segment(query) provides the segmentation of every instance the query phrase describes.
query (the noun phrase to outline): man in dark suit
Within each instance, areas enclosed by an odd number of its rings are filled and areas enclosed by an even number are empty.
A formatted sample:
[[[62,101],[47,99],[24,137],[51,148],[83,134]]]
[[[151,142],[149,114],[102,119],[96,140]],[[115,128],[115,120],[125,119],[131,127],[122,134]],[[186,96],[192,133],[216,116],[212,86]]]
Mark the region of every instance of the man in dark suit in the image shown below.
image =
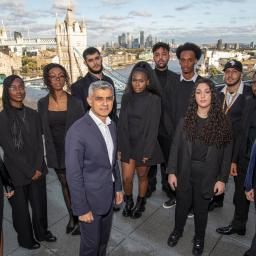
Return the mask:
[[[109,83],[105,81],[96,81],[91,84],[89,88],[87,101],[91,108],[82,118],[75,122],[67,132],[65,148],[66,156],[66,173],[71,195],[72,208],[75,215],[79,216],[81,236],[80,245],[80,256],[105,256],[111,229],[112,217],[112,210],[114,199],[116,204],[120,204],[123,199],[120,174],[116,158],[117,144],[115,124],[108,116],[112,109],[114,100],[113,91],[113,86]]]
[[[242,65],[240,61],[232,60],[225,64],[224,69],[224,78],[226,85],[221,91],[220,97],[224,113],[228,116],[232,124],[233,136],[233,144],[232,161],[230,171],[230,175],[234,177],[235,187],[233,202],[235,209],[234,215],[230,225],[218,228],[216,231],[221,234],[226,235],[230,235],[235,233],[239,235],[245,235],[249,208],[249,202],[246,198],[244,191],[244,183],[248,164],[250,156],[249,152],[252,144],[250,141],[254,141],[256,137],[255,132],[251,132],[251,124],[253,124],[253,120],[252,115],[254,106],[253,101],[254,101],[251,88],[243,83],[242,78]],[[223,197],[217,198],[214,199],[214,206],[221,207],[223,203]]]
[[[85,111],[89,111],[90,107],[87,101],[88,93],[88,89],[90,85],[92,82],[101,80],[109,82],[113,87],[114,89],[114,95],[115,97],[115,92],[114,83],[112,79],[104,74],[103,71],[102,58],[98,49],[94,47],[90,47],[86,49],[85,49],[83,53],[84,62],[88,69],[88,73],[81,79],[80,79],[73,84],[71,86],[71,94],[81,100],[83,103]],[[116,99],[114,99],[113,109],[112,110],[110,114],[110,118],[115,121],[117,121],[117,113],[116,115],[117,108]]]
[[[162,110],[158,134],[158,139],[166,162],[161,164],[161,177],[162,189],[167,195],[171,202],[175,203],[175,196],[168,183],[168,177],[166,173],[166,164],[168,160],[171,143],[171,139],[173,130],[170,112],[170,97],[168,87],[172,86],[175,79],[178,79],[179,75],[175,73],[168,69],[168,63],[171,56],[170,53],[170,46],[163,42],[159,42],[154,45],[152,49],[154,62],[155,62],[155,67],[154,71],[158,80],[160,86],[161,106]],[[156,180],[157,170],[157,164],[150,167],[148,178],[149,182],[147,193],[147,197],[150,197],[152,193],[156,188],[157,178]]]
[[[247,171],[245,182],[245,193],[248,200],[254,202],[255,206],[255,210],[256,208],[256,174],[255,176],[256,168],[256,141],[254,141],[254,143],[251,149],[250,156],[250,160]],[[251,133],[256,133],[256,71],[253,76],[252,89],[252,91],[254,95],[254,107],[252,108],[253,114],[252,113],[251,123],[250,127]],[[251,256],[256,255],[256,232],[255,232],[251,245],[250,249],[245,252],[243,256]]]

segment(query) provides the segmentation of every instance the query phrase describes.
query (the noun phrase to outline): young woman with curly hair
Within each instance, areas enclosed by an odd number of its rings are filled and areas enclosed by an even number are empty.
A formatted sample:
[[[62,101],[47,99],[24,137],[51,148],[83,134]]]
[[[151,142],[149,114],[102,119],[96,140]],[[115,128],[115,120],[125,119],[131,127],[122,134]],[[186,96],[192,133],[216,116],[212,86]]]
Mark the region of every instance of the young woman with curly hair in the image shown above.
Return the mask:
[[[195,217],[195,234],[192,255],[200,255],[203,253],[205,232],[207,224],[208,210],[209,203],[214,194],[218,195],[223,193],[225,188],[225,184],[228,179],[231,161],[232,141],[232,134],[230,125],[226,117],[222,112],[213,84],[209,79],[201,79],[196,82],[185,117],[180,122],[177,128],[172,145],[167,170],[169,174],[168,181],[173,190],[176,190],[177,200],[175,215],[175,227],[168,239],[168,245],[172,247],[176,245],[179,239],[182,235],[188,213],[191,206],[193,206]]]

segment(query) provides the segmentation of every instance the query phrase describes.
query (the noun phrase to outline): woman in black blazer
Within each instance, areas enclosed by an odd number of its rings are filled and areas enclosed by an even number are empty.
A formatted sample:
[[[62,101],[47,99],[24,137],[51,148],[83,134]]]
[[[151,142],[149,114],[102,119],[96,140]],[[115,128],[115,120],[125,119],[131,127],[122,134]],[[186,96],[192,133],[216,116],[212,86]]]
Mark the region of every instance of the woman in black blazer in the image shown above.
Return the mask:
[[[122,99],[118,127],[118,149],[122,164],[122,174],[126,205],[122,213],[126,217],[137,218],[141,217],[142,213],[145,209],[145,196],[148,184],[148,176],[149,166],[159,163],[163,161],[162,153],[157,138],[158,130],[161,112],[161,102],[160,97],[156,94],[157,90],[157,84],[154,72],[149,64],[145,62],[139,62],[134,67],[129,78],[127,87]],[[135,206],[134,205],[132,193],[133,187],[133,177],[136,169],[139,182],[139,194],[137,198],[137,202]]]
[[[225,188],[225,184],[228,178],[231,164],[232,141],[231,128],[226,116],[222,113],[221,106],[217,98],[214,86],[209,79],[201,79],[196,82],[189,106],[185,116],[180,122],[176,130],[169,157],[167,171],[169,175],[168,180],[172,189],[176,191],[177,199],[175,214],[175,227],[168,239],[168,245],[172,247],[176,245],[179,239],[182,235],[188,213],[191,206],[193,206],[195,217],[195,234],[192,255],[201,255],[203,252],[205,231],[207,223],[208,209],[209,203],[214,194],[218,195],[223,193]]]
[[[25,97],[25,87],[24,82],[19,76],[11,75],[6,78],[3,83],[3,109],[0,113],[0,147],[2,147],[4,154],[4,163],[15,189],[14,195],[9,199],[12,209],[12,213],[13,225],[16,231],[19,245],[25,248],[32,249],[37,249],[41,246],[38,242],[43,241],[52,242],[56,242],[56,237],[48,230],[46,190],[46,177],[47,169],[44,160],[43,144],[42,137],[40,119],[38,113],[34,110],[28,107],[24,106],[23,101]],[[32,211],[30,215],[29,203]]]
[[[41,120],[45,142],[47,166],[54,169],[61,184],[64,200],[69,213],[69,221],[66,227],[66,233],[72,232],[72,235],[79,234],[78,219],[72,214],[71,206],[70,195],[66,179],[65,164],[65,155],[64,148],[66,132],[73,123],[84,115],[84,109],[82,104],[79,100],[67,93],[64,89],[65,85],[69,86],[69,79],[68,74],[64,67],[56,63],[52,63],[45,66],[43,70],[43,79],[49,91],[48,95],[40,99],[38,103],[38,110]]]

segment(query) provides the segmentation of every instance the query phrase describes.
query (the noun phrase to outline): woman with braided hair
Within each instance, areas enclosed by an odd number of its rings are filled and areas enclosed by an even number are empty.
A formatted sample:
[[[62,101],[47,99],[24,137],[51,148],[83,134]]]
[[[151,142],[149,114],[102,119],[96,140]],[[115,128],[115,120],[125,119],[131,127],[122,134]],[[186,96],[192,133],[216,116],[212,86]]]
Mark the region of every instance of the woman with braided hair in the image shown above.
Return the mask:
[[[175,214],[175,226],[173,231],[168,238],[168,245],[172,247],[176,245],[183,232],[189,210],[192,205],[194,211],[195,232],[192,255],[200,255],[203,253],[205,232],[207,224],[208,208],[209,203],[214,194],[218,195],[223,193],[225,188],[225,184],[228,179],[231,161],[232,142],[231,129],[229,122],[222,110],[215,91],[213,83],[208,79],[201,79],[196,82],[191,98],[190,103],[184,118],[180,122],[176,130],[169,158],[167,172],[169,173],[168,180],[172,189],[176,191],[177,199]]]

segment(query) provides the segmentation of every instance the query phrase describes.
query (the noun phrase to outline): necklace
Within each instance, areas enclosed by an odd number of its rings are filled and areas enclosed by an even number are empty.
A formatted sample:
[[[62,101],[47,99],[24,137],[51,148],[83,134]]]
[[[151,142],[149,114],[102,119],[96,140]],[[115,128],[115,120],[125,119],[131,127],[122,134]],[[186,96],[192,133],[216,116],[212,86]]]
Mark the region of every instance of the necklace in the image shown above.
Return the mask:
[[[231,100],[229,104],[227,101],[227,92],[228,94],[227,88],[226,90],[223,103],[222,108],[222,109],[225,115],[226,114],[227,114],[234,102],[237,97],[236,98],[238,90],[238,89],[232,94],[230,94]],[[225,105],[227,106],[225,110]]]

